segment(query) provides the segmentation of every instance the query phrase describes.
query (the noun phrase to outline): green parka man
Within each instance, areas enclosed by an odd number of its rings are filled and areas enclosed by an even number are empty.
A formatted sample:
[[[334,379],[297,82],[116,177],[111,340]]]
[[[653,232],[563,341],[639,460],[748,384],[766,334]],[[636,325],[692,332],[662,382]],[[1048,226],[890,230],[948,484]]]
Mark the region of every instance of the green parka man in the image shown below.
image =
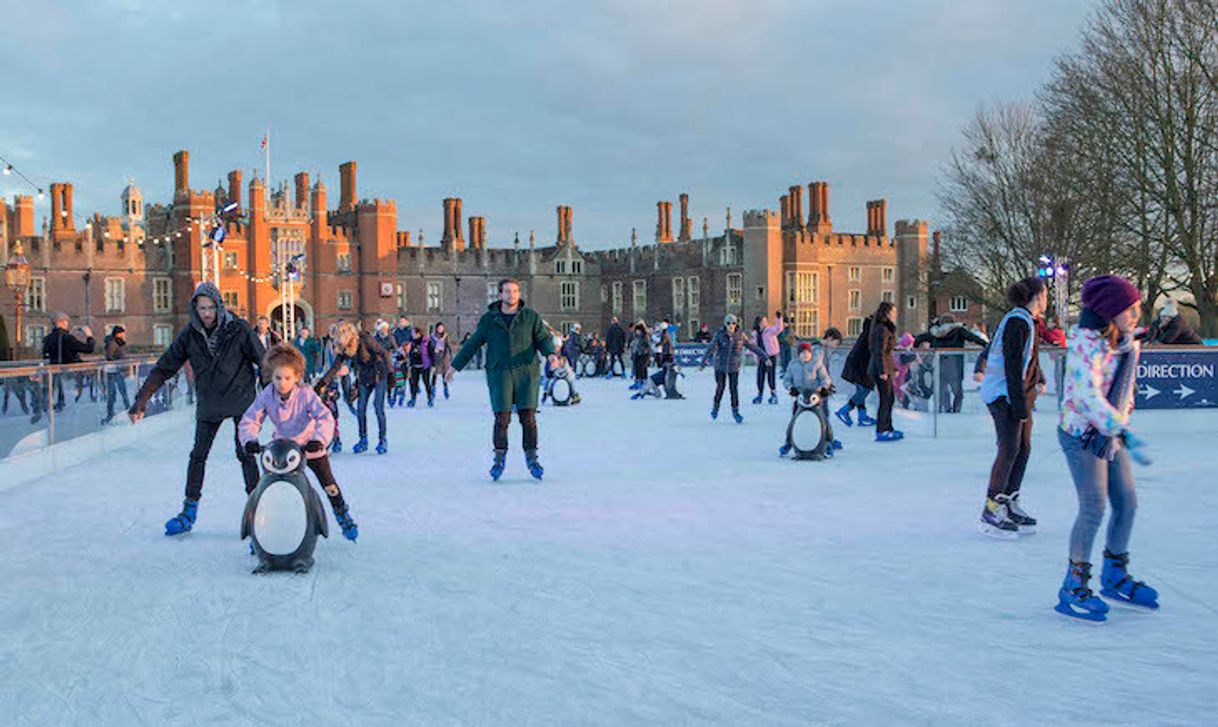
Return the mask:
[[[476,330],[462,346],[445,375],[445,380],[451,382],[454,372],[464,368],[482,345],[486,345],[485,370],[494,417],[493,438],[494,462],[490,472],[493,479],[498,480],[504,470],[511,414],[514,408],[521,425],[526,462],[533,477],[541,479],[543,471],[537,456],[538,436],[536,417],[540,386],[540,371],[538,353],[547,356],[552,366],[556,364],[556,348],[551,332],[537,313],[526,306],[521,297],[519,280],[508,278],[499,282],[500,299],[490,304],[480,320]]]

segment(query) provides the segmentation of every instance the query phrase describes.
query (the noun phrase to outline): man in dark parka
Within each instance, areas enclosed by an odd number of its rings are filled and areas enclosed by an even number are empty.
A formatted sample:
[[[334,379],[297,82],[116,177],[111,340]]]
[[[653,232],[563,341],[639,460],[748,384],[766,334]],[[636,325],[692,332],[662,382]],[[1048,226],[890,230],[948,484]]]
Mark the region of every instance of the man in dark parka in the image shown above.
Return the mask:
[[[520,295],[520,285],[516,279],[504,279],[499,284],[500,300],[489,305],[472,336],[463,344],[445,375],[446,381],[451,381],[455,371],[462,370],[481,347],[486,346],[485,372],[494,416],[493,442],[495,461],[491,474],[496,480],[502,472],[508,444],[508,428],[513,408],[517,411],[523,434],[523,447],[529,467],[534,476],[540,478],[541,468],[537,458],[538,435],[536,419],[540,384],[539,353],[548,357],[552,366],[557,364],[556,349],[552,334],[537,313],[526,306]]]

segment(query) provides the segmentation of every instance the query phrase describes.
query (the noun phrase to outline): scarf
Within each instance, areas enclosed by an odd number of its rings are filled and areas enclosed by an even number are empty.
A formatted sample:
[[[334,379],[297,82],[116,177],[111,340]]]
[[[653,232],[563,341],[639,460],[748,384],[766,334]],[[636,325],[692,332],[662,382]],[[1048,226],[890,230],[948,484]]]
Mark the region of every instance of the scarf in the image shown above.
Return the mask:
[[[1106,398],[1114,408],[1122,412],[1127,411],[1135,394],[1137,365],[1140,355],[1137,349],[1129,350],[1123,345],[1112,384]],[[1123,444],[1120,437],[1111,437],[1102,434],[1092,426],[1081,437],[1084,448],[1101,459],[1113,460]],[[1089,309],[1084,308],[1078,324],[1082,327],[1103,331],[1109,323]]]

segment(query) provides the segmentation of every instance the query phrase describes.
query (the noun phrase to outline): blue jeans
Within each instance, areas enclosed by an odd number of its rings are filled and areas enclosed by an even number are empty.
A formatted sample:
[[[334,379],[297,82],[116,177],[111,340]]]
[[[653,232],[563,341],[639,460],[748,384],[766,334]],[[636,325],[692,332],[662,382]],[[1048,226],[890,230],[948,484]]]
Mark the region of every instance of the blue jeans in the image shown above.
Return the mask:
[[[1058,429],[1058,437],[1078,494],[1079,510],[1070,536],[1069,558],[1076,562],[1090,562],[1093,543],[1104,515],[1106,498],[1111,505],[1112,511],[1108,525],[1106,549],[1115,554],[1126,553],[1133,524],[1137,502],[1130,456],[1126,450],[1120,448],[1112,461],[1104,460],[1085,449],[1081,439]]]
[[[357,414],[360,439],[367,439],[367,407],[369,398],[375,393],[374,404],[378,427],[378,438],[385,441],[387,437],[385,406],[387,383],[385,379],[379,377],[374,385],[367,385],[363,382],[359,383],[358,409]]]
[[[866,400],[871,393],[872,389],[856,383],[854,392],[848,402],[850,406],[864,411],[866,407]]]
[[[121,394],[124,404],[124,409],[130,409],[130,404],[124,375],[120,372],[113,372],[106,375],[107,393],[106,403],[107,405],[107,417],[113,417],[114,413],[114,405],[116,401],[116,394]]]

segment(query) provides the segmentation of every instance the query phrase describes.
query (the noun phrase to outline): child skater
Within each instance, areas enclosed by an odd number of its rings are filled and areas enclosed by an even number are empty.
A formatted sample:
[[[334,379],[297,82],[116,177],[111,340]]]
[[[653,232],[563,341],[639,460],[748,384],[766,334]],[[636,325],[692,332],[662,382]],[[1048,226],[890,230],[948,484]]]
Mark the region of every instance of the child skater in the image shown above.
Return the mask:
[[[303,384],[305,361],[303,355],[289,344],[277,343],[267,352],[263,361],[263,370],[271,372],[272,384],[264,388],[245,412],[239,424],[239,436],[246,454],[255,455],[262,449],[258,437],[264,418],[269,418],[275,430],[275,437],[291,440],[304,448],[307,465],[317,478],[328,497],[336,519],[345,537],[352,541],[356,541],[358,530],[332,472],[326,450],[336,427],[331,412],[311,388]]]
[[[1082,287],[1082,309],[1079,321],[1068,336],[1064,395],[1057,435],[1078,494],[1079,510],[1070,536],[1068,568],[1055,609],[1064,615],[1104,622],[1109,606],[1088,589],[1093,542],[1105,512],[1105,499],[1111,505],[1101,577],[1102,596],[1150,608],[1158,608],[1156,589],[1132,579],[1127,570],[1129,542],[1137,504],[1131,459],[1147,464],[1141,441],[1129,431],[1129,419],[1134,405],[1139,346],[1134,334],[1141,313],[1140,292],[1132,283],[1118,276],[1102,275],[1087,280]]]
[[[334,422],[334,432],[328,451],[335,453],[342,453],[342,447],[340,431],[339,402],[343,399],[342,382],[349,372],[348,366],[341,365],[335,375],[329,381],[321,380],[314,386],[314,390],[331,414]]]
[[[796,360],[789,362],[783,377],[783,383],[796,400],[793,404],[793,413],[798,408],[798,398],[818,391],[821,397],[818,407],[823,414],[828,437],[831,444],[830,451],[843,448],[841,442],[835,439],[829,419],[828,399],[835,389],[834,383],[829,369],[829,355],[841,343],[842,337],[838,329],[831,327],[825,331],[821,340],[815,344],[804,342],[799,345],[799,354]],[[780,447],[780,456],[787,455],[793,446],[789,439]]]

